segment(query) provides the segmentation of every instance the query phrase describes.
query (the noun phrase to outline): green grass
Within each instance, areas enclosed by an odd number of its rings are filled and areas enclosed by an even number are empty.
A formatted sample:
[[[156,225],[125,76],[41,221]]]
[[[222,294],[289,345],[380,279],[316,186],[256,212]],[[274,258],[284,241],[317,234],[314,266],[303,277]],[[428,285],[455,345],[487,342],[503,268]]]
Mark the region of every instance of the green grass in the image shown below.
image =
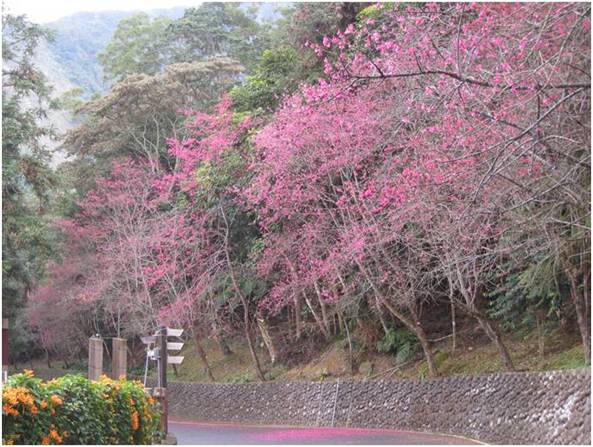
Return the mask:
[[[372,363],[372,373],[365,375],[361,373],[354,376],[349,375],[348,357],[346,345],[338,339],[320,347],[318,356],[308,363],[289,368],[281,364],[269,366],[267,353],[260,346],[257,352],[267,380],[285,381],[298,380],[334,380],[338,378],[368,379],[413,378],[428,378],[428,368],[419,351],[417,359],[409,361],[399,368],[394,355],[389,354],[365,353],[363,361]],[[537,337],[533,333],[529,334],[506,335],[504,340],[511,354],[516,369],[522,371],[541,371],[580,368],[587,366],[579,338],[574,335],[567,335],[556,329],[546,336],[545,345],[545,354],[542,358],[538,353]],[[450,340],[444,341],[434,346],[435,363],[441,376],[460,374],[474,374],[500,372],[505,370],[499,354],[495,346],[488,342],[483,343],[471,337],[463,341],[458,339],[458,347],[454,355],[450,352]],[[237,341],[230,343],[232,354],[224,358],[215,341],[207,340],[202,343],[217,383],[244,383],[257,381],[250,354],[245,342]],[[177,367],[178,375],[170,366],[168,372],[169,380],[206,383],[210,381],[201,360],[197,355],[193,341],[188,341],[180,354],[185,356],[184,362]],[[33,367],[47,368],[46,364],[40,359]],[[63,362],[52,361],[53,368],[63,367]],[[138,369],[139,375],[143,375],[143,364]],[[155,372],[153,367],[150,375],[154,377]],[[19,366],[29,368],[29,364]],[[105,364],[106,371],[110,368]]]
[[[233,353],[224,358],[215,342],[209,340],[202,343],[206,353],[207,359],[216,382],[231,383],[246,383],[256,380],[256,375],[252,363],[250,354],[246,346],[241,343],[235,342],[229,344]],[[183,363],[177,367],[178,374],[176,375],[172,367],[168,367],[168,380],[206,383],[211,382],[204,367],[203,363],[197,354],[195,348],[194,341],[190,341],[185,344],[184,348],[179,355],[185,356]],[[265,353],[260,351],[258,355],[262,364],[265,364]],[[154,377],[154,369],[149,376]]]
[[[567,351],[563,351],[550,356],[547,360],[543,369],[548,370],[554,370],[569,369],[580,368],[588,366],[586,363],[583,349],[581,345],[577,345]]]
[[[542,358],[538,353],[536,336],[532,334],[514,336],[507,334],[504,340],[518,371],[538,371],[568,369],[586,367],[582,347],[577,338],[554,331],[545,338],[546,353]],[[449,341],[434,346],[435,363],[440,376],[489,373],[505,371],[499,352],[492,343],[479,343],[471,339],[464,344],[460,342],[455,354],[451,354]],[[297,366],[291,369],[279,364],[272,366],[266,364],[267,355],[263,350],[259,351],[260,361],[264,369],[267,380],[332,380],[339,377],[348,378],[345,347],[338,340],[320,349],[320,355],[309,363]],[[230,345],[234,353],[224,358],[213,341],[205,341],[204,347],[215,378],[217,382],[244,383],[257,380],[247,346],[243,343],[235,342]],[[428,378],[428,370],[426,362],[419,356],[418,361],[412,361],[404,367],[389,373],[396,365],[394,355],[368,353],[368,360],[374,364],[373,375],[379,378]],[[170,380],[205,382],[210,382],[202,363],[196,354],[194,344],[189,341],[181,355],[185,355],[185,361],[178,369],[178,376],[169,370]],[[359,374],[353,378],[362,380],[366,378]],[[389,374],[383,375],[383,370]]]
[[[565,335],[557,330],[547,336],[545,342],[546,349],[543,357],[539,355],[537,347],[537,338],[534,333],[523,336],[506,336],[505,343],[513,360],[516,369],[520,371],[542,371],[580,368],[588,366],[585,361],[582,345],[574,337]],[[441,345],[435,354],[435,363],[441,376],[457,374],[474,374],[498,372],[505,371],[504,365],[497,349],[491,342],[486,344],[458,349],[454,355],[449,353],[449,347]],[[428,368],[426,362],[422,360],[409,368],[400,372],[397,376],[402,377],[424,378],[428,376]]]

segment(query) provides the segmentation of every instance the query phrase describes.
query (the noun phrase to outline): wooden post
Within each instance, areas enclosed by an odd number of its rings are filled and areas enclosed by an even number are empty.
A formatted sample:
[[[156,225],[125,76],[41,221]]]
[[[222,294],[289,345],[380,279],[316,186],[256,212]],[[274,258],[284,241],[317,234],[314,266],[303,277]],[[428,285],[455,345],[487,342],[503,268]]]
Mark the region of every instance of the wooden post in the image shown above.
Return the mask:
[[[117,380],[121,378],[126,378],[127,360],[127,340],[122,338],[112,338],[112,375],[113,379]]]
[[[94,336],[89,339],[89,351],[88,374],[88,378],[91,380],[98,380],[103,372],[103,339],[99,336]]]
[[[156,345],[158,349],[158,365],[159,389],[155,389],[155,394],[161,406],[161,430],[166,437],[168,433],[168,410],[166,389],[167,387],[167,379],[166,375],[167,369],[167,327],[160,327],[157,332],[157,336]]]
[[[168,404],[167,399],[166,388],[157,387],[153,389],[153,397],[159,402],[161,409],[160,430],[166,438],[168,434]]]
[[[157,334],[157,341],[156,345],[159,350],[159,362],[158,360],[159,370],[158,372],[159,376],[159,386],[163,388],[167,388],[167,378],[166,374],[167,370],[167,327],[160,327]]]
[[[8,375],[9,357],[9,345],[8,334],[9,330],[8,319],[2,319],[2,379],[3,381],[7,380]]]

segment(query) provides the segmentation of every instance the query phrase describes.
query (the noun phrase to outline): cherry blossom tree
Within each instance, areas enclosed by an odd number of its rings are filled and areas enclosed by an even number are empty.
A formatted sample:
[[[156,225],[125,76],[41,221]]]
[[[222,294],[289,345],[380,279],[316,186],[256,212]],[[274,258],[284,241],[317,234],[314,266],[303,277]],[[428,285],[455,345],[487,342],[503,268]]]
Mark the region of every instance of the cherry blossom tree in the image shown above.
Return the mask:
[[[275,243],[295,234],[299,249],[292,252],[293,264],[309,258],[318,276],[328,275],[337,281],[347,275],[352,282],[366,281],[371,296],[420,338],[431,372],[436,372],[418,320],[418,306],[439,289],[439,275],[447,280],[453,305],[475,317],[499,348],[506,368],[513,369],[512,361],[496,327],[477,307],[488,284],[486,279],[495,261],[509,252],[497,244],[515,223],[507,218],[514,209],[546,202],[544,196],[551,190],[564,186],[568,176],[590,159],[587,118],[590,87],[589,70],[589,10],[576,4],[511,5],[507,4],[427,4],[420,7],[399,7],[366,21],[357,30],[353,25],[313,47],[324,59],[329,80],[301,88],[300,93],[288,99],[256,140],[259,151],[254,182],[245,192],[260,214],[262,228],[268,233],[271,253],[287,245]],[[285,273],[270,294],[271,302],[282,303],[293,277],[300,279],[296,288],[302,288],[303,277],[277,265]],[[558,157],[570,157],[574,164],[559,173],[555,162]],[[571,132],[570,141],[564,141],[569,123],[582,131]],[[588,346],[586,329],[582,329],[586,351]],[[578,314],[581,298],[574,298]]]

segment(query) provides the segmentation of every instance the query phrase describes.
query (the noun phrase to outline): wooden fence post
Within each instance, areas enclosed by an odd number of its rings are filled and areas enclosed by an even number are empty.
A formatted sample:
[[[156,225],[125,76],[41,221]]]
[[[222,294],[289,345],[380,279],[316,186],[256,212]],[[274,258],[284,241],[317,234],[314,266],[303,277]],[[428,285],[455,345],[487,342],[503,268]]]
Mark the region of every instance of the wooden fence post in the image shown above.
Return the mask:
[[[121,378],[126,378],[127,349],[127,340],[122,338],[112,338],[112,373],[113,379],[117,380]]]
[[[88,378],[91,380],[98,380],[103,372],[103,339],[99,336],[94,336],[89,339],[89,351],[88,374]]]

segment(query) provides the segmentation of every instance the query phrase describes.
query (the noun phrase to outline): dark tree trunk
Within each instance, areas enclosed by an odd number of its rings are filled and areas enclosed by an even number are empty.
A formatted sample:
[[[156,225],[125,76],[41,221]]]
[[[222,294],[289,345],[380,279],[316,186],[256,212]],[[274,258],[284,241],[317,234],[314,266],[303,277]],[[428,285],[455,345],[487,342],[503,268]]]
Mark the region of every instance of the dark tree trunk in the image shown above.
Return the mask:
[[[544,325],[546,317],[545,311],[541,309],[535,310],[536,322],[537,333],[538,339],[538,353],[541,358],[544,358],[545,354],[545,342]]]
[[[255,348],[250,326],[249,308],[246,297],[240,287],[239,287],[230,255],[229,248],[229,226],[224,209],[221,205],[220,210],[225,224],[224,251],[233,288],[234,289],[242,304],[244,316],[244,334],[248,343],[249,350],[253,361],[257,376],[261,381],[265,381],[265,379]]]
[[[430,344],[423,328],[419,320],[415,322],[406,317],[385,300],[383,300],[383,305],[391,312],[393,316],[399,320],[411,331],[415,334],[421,345],[427,364],[430,376],[434,377],[438,376],[438,371],[435,362],[433,353],[430,347]]]
[[[495,323],[491,321],[480,315],[475,317],[484,331],[489,338],[490,338],[497,348],[502,359],[506,370],[511,371],[516,371],[511,357],[506,346],[502,340],[500,333]]]
[[[258,327],[260,331],[264,344],[267,348],[270,359],[270,363],[273,365],[275,364],[277,356],[277,351],[274,345],[273,339],[270,333],[269,328],[263,316],[258,314],[256,318]]]
[[[575,308],[579,330],[583,344],[583,348],[586,362],[590,365],[591,355],[591,336],[589,323],[590,321],[587,310],[587,304],[585,298],[588,294],[585,290],[579,292],[579,287],[576,276],[572,273],[568,275],[570,279],[571,285],[570,295]],[[582,287],[587,288],[586,280]]]
[[[222,335],[218,335],[217,337],[216,335],[216,340],[223,357],[227,357],[231,355],[233,353],[226,340]]]
[[[212,324],[212,329],[214,336],[222,355],[226,358],[232,354],[232,351],[229,346],[224,336],[224,332],[221,325],[218,314],[217,310],[213,311]]]
[[[302,335],[302,324],[300,310],[300,299],[298,295],[299,294],[295,294],[294,300],[295,312],[295,336],[296,340],[300,339]]]
[[[369,283],[370,283],[377,301],[383,305],[394,317],[400,321],[411,331],[416,335],[422,347],[428,366],[430,376],[435,377],[439,374],[435,363],[433,354],[425,332],[421,325],[421,322],[416,318],[413,320],[407,317],[388,302],[381,293],[362,264],[363,263],[357,262],[360,269]]]
[[[209,378],[212,382],[216,382],[214,377],[205,352],[201,344],[199,336],[197,334],[194,336],[195,342],[196,350],[204,366],[206,372]]]
[[[45,350],[46,354],[46,359],[47,365],[49,369],[52,369],[51,359],[50,358],[50,354],[48,350],[47,349]]]

